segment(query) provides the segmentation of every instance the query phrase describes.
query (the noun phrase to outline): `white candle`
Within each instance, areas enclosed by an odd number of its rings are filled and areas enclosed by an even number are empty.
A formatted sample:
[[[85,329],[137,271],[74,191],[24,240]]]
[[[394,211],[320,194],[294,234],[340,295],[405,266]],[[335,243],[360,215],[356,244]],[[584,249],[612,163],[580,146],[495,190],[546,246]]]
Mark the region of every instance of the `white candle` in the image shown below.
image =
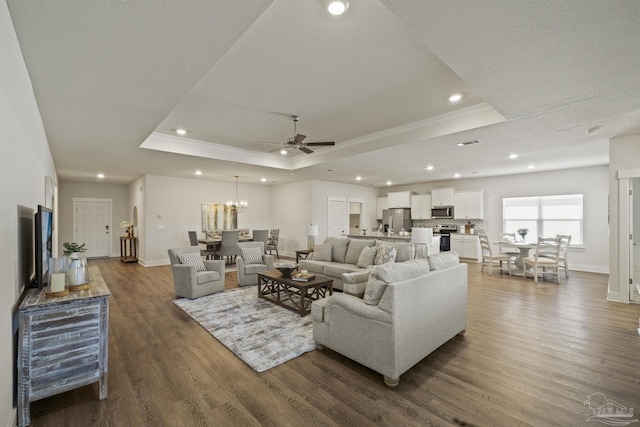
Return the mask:
[[[65,281],[66,283],[65,277],[65,273],[53,273],[51,276],[50,290],[52,293],[63,292],[65,289]]]

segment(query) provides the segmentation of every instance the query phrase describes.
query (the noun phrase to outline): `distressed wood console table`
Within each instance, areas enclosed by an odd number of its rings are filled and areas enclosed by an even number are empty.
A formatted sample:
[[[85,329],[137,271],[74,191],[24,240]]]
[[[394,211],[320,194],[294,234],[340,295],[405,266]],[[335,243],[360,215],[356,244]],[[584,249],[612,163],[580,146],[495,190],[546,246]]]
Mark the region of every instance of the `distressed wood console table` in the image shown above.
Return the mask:
[[[19,308],[18,377],[18,426],[26,426],[30,424],[30,403],[34,401],[99,381],[99,400],[106,399],[108,392],[107,376],[108,370],[108,329],[110,293],[97,267],[90,266],[89,271],[89,289],[71,292],[68,296],[47,298],[45,290],[29,289]]]

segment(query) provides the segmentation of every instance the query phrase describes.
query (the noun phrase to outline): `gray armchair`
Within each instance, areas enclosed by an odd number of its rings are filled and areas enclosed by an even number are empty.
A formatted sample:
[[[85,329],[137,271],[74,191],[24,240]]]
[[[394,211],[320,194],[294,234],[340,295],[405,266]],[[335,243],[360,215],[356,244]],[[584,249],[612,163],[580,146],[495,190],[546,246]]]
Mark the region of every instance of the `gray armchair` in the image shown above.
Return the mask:
[[[223,260],[201,260],[199,247],[188,247],[168,249],[169,258],[172,265],[172,269],[176,294],[181,297],[192,299],[218,292],[224,290],[225,276],[225,266]],[[196,253],[205,266],[206,271],[196,271],[196,267],[192,265],[182,264],[179,259],[178,254]]]
[[[272,255],[264,254],[264,246],[262,242],[243,242],[238,243],[241,253],[236,259],[238,283],[239,286],[258,285],[258,278],[257,273],[262,272],[269,271],[274,269],[274,260]],[[252,260],[246,260],[241,250],[247,248],[259,248],[261,256],[261,263],[250,263]]]

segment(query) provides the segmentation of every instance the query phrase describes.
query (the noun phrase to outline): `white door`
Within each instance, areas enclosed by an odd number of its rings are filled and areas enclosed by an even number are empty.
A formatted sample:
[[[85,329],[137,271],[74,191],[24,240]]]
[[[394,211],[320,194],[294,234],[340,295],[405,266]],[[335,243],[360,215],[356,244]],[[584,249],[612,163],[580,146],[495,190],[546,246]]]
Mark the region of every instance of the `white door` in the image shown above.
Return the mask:
[[[74,241],[80,244],[84,243],[87,250],[84,254],[87,258],[106,257],[110,256],[111,226],[111,199],[80,199],[74,198]]]
[[[347,202],[345,198],[328,197],[328,228],[327,237],[341,237],[342,234],[345,233],[348,227],[347,212]]]

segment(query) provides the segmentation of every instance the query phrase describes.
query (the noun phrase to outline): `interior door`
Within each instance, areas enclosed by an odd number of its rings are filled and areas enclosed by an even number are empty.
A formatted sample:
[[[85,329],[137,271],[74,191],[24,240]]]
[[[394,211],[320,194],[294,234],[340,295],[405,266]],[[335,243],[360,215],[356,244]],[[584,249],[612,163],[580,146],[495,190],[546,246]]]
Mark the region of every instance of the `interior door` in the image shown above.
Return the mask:
[[[328,197],[328,226],[327,237],[340,237],[348,227],[347,212],[348,212],[346,199],[344,198]]]
[[[87,250],[84,255],[88,258],[107,257],[110,255],[111,227],[111,199],[85,199],[87,200],[74,199],[74,241],[80,244],[84,243]]]
[[[629,251],[630,257],[630,276],[631,280],[630,293],[630,300],[636,302],[640,302],[640,217],[640,197],[635,197],[635,193],[640,187],[640,178],[634,178],[629,180],[629,185],[630,189],[629,194],[629,230],[631,230],[631,234]]]

